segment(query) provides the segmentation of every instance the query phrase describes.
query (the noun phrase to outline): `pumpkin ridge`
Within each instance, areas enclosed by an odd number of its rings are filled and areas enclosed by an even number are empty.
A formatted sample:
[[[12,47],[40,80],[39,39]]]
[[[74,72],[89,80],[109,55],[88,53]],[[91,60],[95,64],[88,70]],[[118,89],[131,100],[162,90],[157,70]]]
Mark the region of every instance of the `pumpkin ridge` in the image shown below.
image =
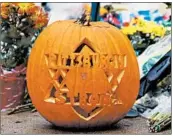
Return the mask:
[[[75,44],[74,40],[75,41],[73,36],[75,35],[76,31],[76,27],[79,27],[77,26],[73,25],[75,26],[71,25],[71,27],[69,27],[66,33],[68,33],[68,37],[65,37],[65,41],[64,42],[66,43],[63,43],[64,45],[63,49],[64,48],[69,50],[65,50],[67,51],[62,53],[66,54],[70,54],[70,52],[74,47],[74,42]],[[67,42],[68,41],[70,42]]]
[[[77,25],[76,24],[75,31],[75,32],[79,32],[80,33],[75,33],[74,36],[76,37],[73,37],[74,41],[73,44],[74,42],[74,44],[71,49],[73,52],[76,48],[76,46],[80,40],[81,34],[81,27],[80,27]]]
[[[110,37],[110,41],[112,49],[113,49],[114,49],[113,55],[116,51],[117,54],[120,54],[120,52],[118,48],[116,48],[117,46],[114,41],[113,37],[109,30],[106,31],[106,29],[103,29],[104,33],[105,33]],[[113,50],[112,50],[112,51],[113,51]]]
[[[95,33],[93,32],[93,35],[95,35],[95,37],[94,41],[96,41],[95,44],[97,52],[98,53],[102,52],[101,51],[100,44],[99,43],[100,39],[97,37],[99,37],[98,33],[98,29],[97,31],[98,28],[95,28],[93,30],[95,29]],[[95,34],[96,32],[98,34]]]
[[[116,39],[118,38],[114,38],[113,41],[113,43],[117,43],[115,44],[114,45],[114,46],[118,54],[121,54],[119,53],[123,50],[120,49],[124,47],[123,46],[127,46],[125,45],[122,46],[122,44],[119,40]],[[116,28],[115,30],[111,30],[107,32],[111,35],[112,39],[113,37],[117,37],[117,35],[112,34],[115,33],[117,34]]]
[[[58,53],[62,52],[62,47],[63,49],[62,45],[65,35],[68,31],[69,27],[73,25],[72,24],[68,24],[64,30],[61,35],[62,35],[61,39],[58,40],[60,40],[59,45],[60,45],[59,48]],[[65,23],[64,25],[66,25]],[[61,27],[63,27],[62,25]],[[56,46],[55,44],[54,46]]]
[[[55,47],[58,42],[58,45],[60,45],[64,35],[63,36],[64,31],[66,31],[70,25],[71,24],[67,25],[65,24],[67,23],[63,24],[62,23],[61,21],[58,21],[59,24],[57,29],[60,29],[57,31],[58,30],[51,28],[54,30],[49,30],[54,32],[51,36],[51,32],[48,37],[49,39],[49,37],[53,39],[50,40],[52,46],[50,50],[50,52],[55,52],[57,47]],[[58,38],[54,35],[57,35],[58,33],[60,38],[56,39]],[[61,29],[64,27],[67,27],[65,29]]]
[[[106,28],[104,28],[104,27],[100,29],[100,34],[102,35],[103,39],[102,38],[103,43],[102,43],[104,48],[105,47],[107,46],[107,48],[105,49],[107,49],[105,53],[108,54],[112,54],[112,49],[110,44],[109,46],[108,36],[106,36],[104,32]]]

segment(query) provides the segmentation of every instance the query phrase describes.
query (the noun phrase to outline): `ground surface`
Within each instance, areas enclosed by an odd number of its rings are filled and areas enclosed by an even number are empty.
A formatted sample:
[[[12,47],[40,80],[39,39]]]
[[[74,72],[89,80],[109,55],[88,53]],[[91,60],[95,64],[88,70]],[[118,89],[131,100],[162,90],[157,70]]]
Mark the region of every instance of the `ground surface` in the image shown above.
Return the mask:
[[[111,127],[107,128],[101,128],[97,130],[88,130],[82,131],[71,129],[65,130],[61,128],[57,128],[52,125],[39,115],[39,113],[35,112],[36,113],[26,112],[11,115],[7,115],[6,112],[2,112],[4,113],[1,113],[1,134],[151,134],[149,135],[154,134],[156,133],[150,133],[148,132],[148,128],[146,124],[146,119],[140,117],[134,118],[127,118],[123,119],[116,124]],[[156,134],[171,134],[171,127],[170,127],[165,130]]]

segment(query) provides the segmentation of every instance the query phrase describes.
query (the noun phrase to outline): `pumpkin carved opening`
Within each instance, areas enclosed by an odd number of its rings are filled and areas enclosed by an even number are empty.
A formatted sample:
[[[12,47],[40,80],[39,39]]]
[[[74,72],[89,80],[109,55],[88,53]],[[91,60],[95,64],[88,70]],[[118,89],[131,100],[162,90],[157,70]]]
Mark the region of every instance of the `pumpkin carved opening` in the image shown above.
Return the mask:
[[[100,107],[96,107],[89,112],[87,112],[83,109],[78,106],[75,106],[73,107],[75,111],[76,110],[78,113],[78,115],[79,113],[81,117],[82,116],[86,119],[91,116],[97,113],[101,108]]]
[[[50,96],[51,97],[55,98],[55,94],[56,90],[54,86],[51,91]]]
[[[70,103],[70,99],[71,98],[67,97],[67,93],[62,93],[62,97],[63,95],[66,99],[65,103]]]
[[[80,53],[85,46],[86,46],[93,52],[95,52],[94,49],[89,46],[85,43],[82,43],[80,46],[79,45],[75,51],[75,53]]]
[[[63,77],[60,75],[58,79],[58,82],[61,84],[63,80]]]
[[[95,50],[90,46],[85,43],[82,43],[82,44],[78,46],[76,50],[75,49],[74,53],[80,53],[84,54],[87,53],[88,55],[88,57],[84,58],[84,56],[81,57],[81,62],[83,62],[82,64],[78,64],[80,63],[79,60],[75,59],[74,63],[75,62],[74,64],[77,65],[82,65],[80,66],[84,67],[84,62],[85,63],[85,65],[89,65],[91,69],[92,66],[93,68],[93,61],[90,55],[90,53],[95,53]]]

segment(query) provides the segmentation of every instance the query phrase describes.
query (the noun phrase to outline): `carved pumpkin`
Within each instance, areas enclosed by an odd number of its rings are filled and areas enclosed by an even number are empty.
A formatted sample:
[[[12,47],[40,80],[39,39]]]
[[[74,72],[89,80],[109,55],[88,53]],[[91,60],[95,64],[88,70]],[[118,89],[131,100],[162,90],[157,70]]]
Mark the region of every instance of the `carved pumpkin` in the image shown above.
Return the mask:
[[[73,22],[75,21],[57,21],[45,29],[40,35],[36,41],[31,53],[28,64],[27,75],[27,81],[30,95],[33,103],[42,116],[52,123],[58,126],[73,127],[88,127],[112,124],[123,118],[133,105],[137,97],[139,86],[139,73],[138,66],[135,54],[129,41],[119,30],[107,23],[101,22],[91,22],[89,26],[83,26]]]

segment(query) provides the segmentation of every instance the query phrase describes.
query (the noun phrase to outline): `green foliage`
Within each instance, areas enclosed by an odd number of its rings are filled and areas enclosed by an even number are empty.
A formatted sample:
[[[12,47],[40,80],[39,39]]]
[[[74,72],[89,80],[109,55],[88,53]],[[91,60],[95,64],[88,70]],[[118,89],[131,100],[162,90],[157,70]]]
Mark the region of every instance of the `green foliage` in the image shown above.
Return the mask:
[[[35,40],[38,35],[42,30],[43,29],[34,29],[33,24],[31,20],[28,20],[28,15],[20,15],[20,16],[16,13],[15,12],[11,14],[10,15],[8,20],[4,19],[2,19],[0,27],[0,65],[1,65],[8,70],[10,70],[13,68],[22,64],[26,64],[24,65],[26,66],[29,53],[32,46]]]

